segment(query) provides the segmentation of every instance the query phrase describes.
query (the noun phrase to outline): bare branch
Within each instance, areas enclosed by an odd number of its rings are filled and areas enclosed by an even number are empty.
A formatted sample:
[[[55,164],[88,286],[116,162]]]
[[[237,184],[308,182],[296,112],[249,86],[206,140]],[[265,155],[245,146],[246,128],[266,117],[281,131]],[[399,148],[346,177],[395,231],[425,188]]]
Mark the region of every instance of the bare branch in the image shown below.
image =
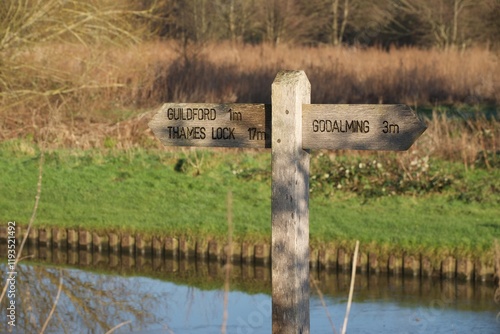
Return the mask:
[[[63,277],[62,270],[60,270],[60,277],[59,284],[56,297],[54,301],[53,305],[49,314],[41,330],[40,329],[40,334],[42,334],[44,333],[53,314],[58,303],[62,289],[63,283]]]

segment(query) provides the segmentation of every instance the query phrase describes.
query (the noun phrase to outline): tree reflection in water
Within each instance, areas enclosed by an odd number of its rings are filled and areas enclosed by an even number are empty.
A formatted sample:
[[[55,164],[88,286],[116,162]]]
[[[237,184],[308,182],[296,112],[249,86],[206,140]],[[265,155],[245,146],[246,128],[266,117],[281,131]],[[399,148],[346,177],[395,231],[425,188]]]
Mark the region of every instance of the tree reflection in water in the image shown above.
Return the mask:
[[[16,279],[16,328],[7,325],[6,310],[8,299],[4,298],[0,307],[3,319],[0,323],[0,333],[7,333],[10,328],[15,333],[39,333],[53,306],[62,273],[63,282],[59,301],[44,333],[104,333],[122,323],[130,321],[115,333],[174,333],[196,333],[219,332],[223,321],[224,294],[223,289],[225,276],[222,263],[206,261],[191,262],[181,258],[177,261],[113,255],[108,258],[93,254],[92,261],[80,253],[77,260],[69,251],[45,258],[62,259],[64,269],[26,263],[18,267]],[[376,275],[359,275],[356,280],[354,305],[349,320],[349,326],[353,332],[452,332],[458,328],[465,332],[499,333],[498,304],[494,303],[495,286],[486,283],[380,274]],[[270,266],[253,266],[241,265],[232,267],[231,289],[228,306],[229,314],[227,325],[228,333],[271,332],[271,281]],[[350,274],[340,271],[313,271],[313,277],[323,295],[327,309],[336,325],[343,319],[350,278]],[[313,293],[311,297],[311,332],[327,332],[332,330],[324,308]],[[8,268],[0,263],[0,278],[5,282]],[[84,263],[85,272],[68,266],[71,258],[71,263]]]
[[[134,327],[142,327],[149,323],[159,323],[165,321],[157,315],[166,315],[167,311],[161,312],[159,308],[166,307],[166,303],[160,303],[166,299],[165,293],[154,292],[153,288],[144,287],[139,280],[129,279],[125,280],[121,277],[113,275],[101,275],[73,269],[69,270],[52,268],[43,266],[30,266],[19,264],[17,268],[16,283],[16,317],[15,328],[8,325],[5,319],[0,323],[0,332],[6,333],[11,330],[15,333],[38,333],[48,317],[57,295],[61,274],[63,279],[62,289],[58,303],[46,329],[46,333],[72,333],[81,332],[82,328],[86,328],[88,333],[104,333],[121,323],[131,321]],[[6,280],[8,270],[6,264],[0,264],[2,283]],[[6,310],[9,300],[7,296],[2,300],[1,309]],[[158,311],[152,315],[148,310],[154,309]],[[128,328],[132,331],[132,325],[128,323]]]

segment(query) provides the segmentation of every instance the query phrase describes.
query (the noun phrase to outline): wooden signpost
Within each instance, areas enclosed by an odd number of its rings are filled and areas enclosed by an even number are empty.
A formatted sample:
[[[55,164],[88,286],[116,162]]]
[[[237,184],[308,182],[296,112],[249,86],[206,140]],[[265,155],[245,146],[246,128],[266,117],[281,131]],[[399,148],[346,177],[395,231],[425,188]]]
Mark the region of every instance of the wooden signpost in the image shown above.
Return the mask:
[[[407,105],[354,105],[302,104],[302,135],[303,149],[326,149],[383,150],[398,151],[407,150],[425,129],[424,125]],[[149,125],[157,137],[167,146],[232,147],[255,148],[272,148],[272,106],[267,104],[216,104],[170,103],[162,106]]]
[[[404,105],[310,105],[310,83],[303,71],[283,71],[278,73],[272,85],[272,104],[226,104],[170,103],[163,105],[148,125],[163,144],[171,146],[272,148],[272,197],[271,202],[272,242],[272,333],[309,333],[309,156],[308,149],[407,150],[426,129],[425,125],[410,108]]]

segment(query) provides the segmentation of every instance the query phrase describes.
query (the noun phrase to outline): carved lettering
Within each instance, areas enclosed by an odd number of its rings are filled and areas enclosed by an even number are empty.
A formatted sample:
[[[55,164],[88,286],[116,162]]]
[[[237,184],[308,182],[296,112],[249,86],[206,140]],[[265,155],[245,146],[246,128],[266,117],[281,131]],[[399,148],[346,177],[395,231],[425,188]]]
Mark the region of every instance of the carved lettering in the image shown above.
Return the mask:
[[[382,132],[385,133],[399,133],[399,125],[397,124],[389,124],[389,122],[387,121],[383,121],[383,125],[384,125]]]
[[[219,139],[228,140],[230,139],[235,140],[234,132],[235,128],[230,128],[226,127],[222,128],[223,127],[219,127],[217,128],[212,128],[212,139]]]
[[[166,112],[168,120],[186,121],[197,120],[215,120],[217,112],[215,108],[168,108]]]
[[[312,124],[313,132],[340,133],[368,133],[370,128],[369,127],[369,120],[350,120],[352,121],[344,120],[322,120],[313,120]]]
[[[242,116],[241,112],[237,112],[232,110],[233,109],[229,109],[228,112],[229,112],[230,120],[233,121],[242,121]]]
[[[266,132],[264,131],[259,130],[256,128],[248,128],[249,138],[249,140],[265,140],[267,139]]]
[[[168,138],[171,139],[189,139],[202,140],[206,138],[206,131],[205,127],[177,127],[169,126],[167,127],[168,133]]]

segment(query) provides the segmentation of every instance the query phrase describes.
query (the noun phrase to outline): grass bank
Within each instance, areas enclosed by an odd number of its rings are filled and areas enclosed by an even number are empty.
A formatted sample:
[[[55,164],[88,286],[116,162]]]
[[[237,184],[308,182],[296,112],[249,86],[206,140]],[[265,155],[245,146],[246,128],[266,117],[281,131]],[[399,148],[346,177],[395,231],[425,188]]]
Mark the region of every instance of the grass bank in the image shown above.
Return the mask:
[[[82,228],[90,230],[139,232],[145,234],[181,235],[227,239],[227,195],[231,192],[235,240],[270,240],[271,233],[270,212],[270,155],[269,151],[201,150],[178,149],[172,150],[72,150],[58,149],[45,152],[42,192],[35,225],[46,227]],[[413,161],[411,153],[341,157],[334,157],[322,152],[314,152],[312,158],[310,216],[311,244],[333,242],[350,245],[357,239],[374,249],[401,250],[474,255],[490,253],[495,239],[500,238],[500,173],[498,168],[464,168],[464,164],[439,160]],[[31,214],[36,189],[40,152],[38,147],[24,141],[4,141],[0,145],[0,185],[0,221],[4,223],[11,220],[26,224]],[[402,170],[397,165],[408,161],[408,166],[417,166],[412,170]],[[386,191],[373,191],[382,188]]]

